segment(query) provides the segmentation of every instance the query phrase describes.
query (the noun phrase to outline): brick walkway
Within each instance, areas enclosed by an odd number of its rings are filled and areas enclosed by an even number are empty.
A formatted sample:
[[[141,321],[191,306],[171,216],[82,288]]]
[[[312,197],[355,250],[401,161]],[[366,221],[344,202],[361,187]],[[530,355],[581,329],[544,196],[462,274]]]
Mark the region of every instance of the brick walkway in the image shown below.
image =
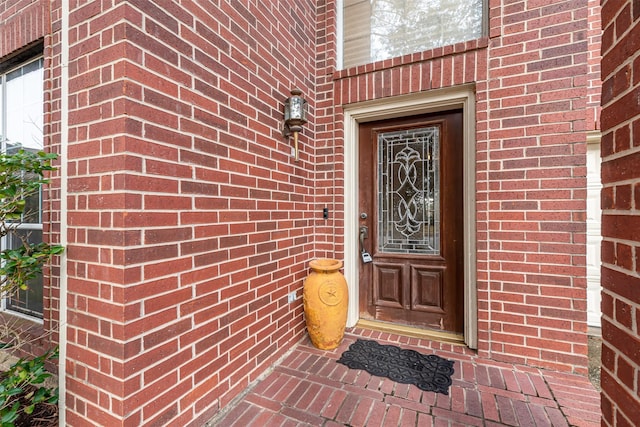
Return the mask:
[[[457,346],[361,329],[350,329],[339,349],[327,352],[315,349],[307,338],[302,342],[278,365],[242,397],[207,425],[216,426],[348,426],[500,426],[600,426],[600,397],[587,378],[522,366],[505,364],[479,358],[463,346]],[[365,371],[351,370],[336,361],[344,350],[358,337],[375,340],[426,353],[432,352],[455,361],[453,382],[448,395],[422,391],[415,386],[395,383],[388,379],[372,376]]]

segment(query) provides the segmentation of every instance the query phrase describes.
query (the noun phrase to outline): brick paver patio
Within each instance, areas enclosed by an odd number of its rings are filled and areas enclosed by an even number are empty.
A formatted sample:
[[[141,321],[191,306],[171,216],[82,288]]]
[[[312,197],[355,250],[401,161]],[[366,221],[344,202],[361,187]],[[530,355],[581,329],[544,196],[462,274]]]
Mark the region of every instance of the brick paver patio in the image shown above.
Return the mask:
[[[464,347],[379,332],[353,328],[348,331],[341,346],[333,351],[321,351],[314,348],[307,338],[300,343],[269,373],[207,425],[214,426],[354,426],[511,426],[600,426],[600,396],[586,377],[560,373],[529,367],[502,363],[480,358]],[[364,371],[350,369],[336,362],[344,350],[359,337],[412,349],[425,353],[434,353],[455,361],[455,372],[449,395],[424,392],[412,385],[399,384],[385,378],[372,376]]]

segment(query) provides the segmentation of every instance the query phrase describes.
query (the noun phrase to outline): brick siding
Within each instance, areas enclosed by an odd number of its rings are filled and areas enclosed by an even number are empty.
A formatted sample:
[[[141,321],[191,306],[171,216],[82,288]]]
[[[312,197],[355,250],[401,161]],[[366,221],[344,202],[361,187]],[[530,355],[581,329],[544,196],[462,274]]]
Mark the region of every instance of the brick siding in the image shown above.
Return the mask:
[[[19,50],[44,37],[47,29],[47,3],[40,0],[17,0],[13,1],[6,1],[0,2],[0,28],[2,28],[2,38],[0,38],[0,58],[5,58]]]
[[[603,315],[602,322],[603,345],[602,354],[602,401],[603,425],[640,425],[640,294],[638,290],[640,286],[640,1],[616,1],[604,0],[602,6],[602,25],[604,29],[602,40],[602,75],[603,79],[602,100],[602,180],[603,184],[602,201],[603,216],[602,221],[602,283],[603,287],[602,308]]]
[[[479,352],[482,357],[586,374],[586,132],[598,128],[597,23],[597,4],[571,1],[517,2],[506,5],[490,0],[490,32],[483,39],[336,72],[336,1],[305,2],[281,1],[260,8],[256,2],[188,2],[160,8],[147,1],[110,2],[90,1],[69,3],[69,139],[61,145],[61,1],[11,2],[15,8],[0,12],[19,20],[28,9],[36,12],[22,38],[2,50],[3,57],[29,41],[45,37],[45,144],[55,152],[67,147],[60,162],[67,175],[67,226],[60,224],[61,176],[55,175],[49,188],[45,230],[54,242],[67,230],[67,300],[66,420],[69,425],[201,424],[239,393],[304,334],[300,294],[308,260],[317,256],[344,257],[344,155],[343,108],[353,103],[466,84],[476,85],[477,246]],[[293,87],[300,87],[309,103],[310,121],[302,131],[300,162],[292,161],[290,143],[280,136],[281,105]],[[45,327],[55,331],[60,300],[58,266],[52,266]],[[298,292],[295,304],[286,303],[289,292]],[[329,220],[322,219],[322,207],[329,208]]]
[[[314,256],[314,227],[322,215],[314,207],[313,151],[314,95],[313,88],[315,11],[308,3],[276,2],[269,9],[242,2],[192,2],[160,8],[147,1],[131,1],[103,9],[104,2],[92,1],[70,7],[69,121],[68,180],[68,318],[66,418],[68,424],[139,425],[147,424],[200,425],[242,390],[299,339],[303,331],[300,291],[308,260]],[[301,87],[310,103],[310,122],[300,135],[301,151],[299,163],[290,156],[290,142],[283,139],[280,130],[283,102],[293,87]],[[286,303],[289,292],[299,292],[295,304]]]
[[[601,108],[601,91],[602,83],[600,74],[602,26],[601,23],[601,13],[600,0],[589,0],[588,23],[589,26],[587,35],[588,39],[588,84],[587,107],[587,114],[586,123],[588,131],[601,129],[599,123]]]
[[[489,48],[485,111],[479,120],[485,124],[477,138],[487,143],[478,153],[478,214],[485,217],[479,228],[480,327],[485,343],[483,347],[493,358],[553,369],[586,373],[586,129],[586,103],[588,75],[588,9],[585,2],[556,1],[552,2],[519,2],[503,6],[501,15],[493,17],[501,10],[492,8],[491,42]]]
[[[518,2],[503,7],[499,1],[490,1],[489,37],[338,72],[333,75],[337,124],[341,121],[340,108],[354,103],[465,84],[476,84],[477,260],[480,353],[495,359],[566,371],[586,373],[586,131],[597,128],[598,68],[592,58],[597,50],[597,5],[566,1],[526,3]]]

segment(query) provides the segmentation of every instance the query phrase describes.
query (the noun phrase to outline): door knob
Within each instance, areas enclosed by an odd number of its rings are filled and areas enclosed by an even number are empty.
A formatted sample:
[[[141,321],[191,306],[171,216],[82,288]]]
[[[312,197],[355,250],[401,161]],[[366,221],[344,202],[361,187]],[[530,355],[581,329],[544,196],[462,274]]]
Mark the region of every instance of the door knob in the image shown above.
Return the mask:
[[[368,216],[367,213],[363,212],[360,214],[360,218],[364,220],[365,218],[366,220]]]

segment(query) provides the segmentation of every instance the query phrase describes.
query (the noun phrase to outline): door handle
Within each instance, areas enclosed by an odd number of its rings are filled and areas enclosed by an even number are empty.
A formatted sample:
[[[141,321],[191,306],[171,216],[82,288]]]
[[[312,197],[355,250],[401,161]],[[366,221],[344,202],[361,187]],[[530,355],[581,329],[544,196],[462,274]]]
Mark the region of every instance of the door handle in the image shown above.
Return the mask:
[[[364,240],[369,237],[368,236],[368,227],[366,226],[360,226],[359,231],[359,235],[361,255],[362,259],[364,263],[369,263],[373,261],[372,257],[365,249],[364,244]]]
[[[366,226],[361,226],[359,229],[359,234],[361,251],[364,251],[364,240],[368,238],[368,227]]]

